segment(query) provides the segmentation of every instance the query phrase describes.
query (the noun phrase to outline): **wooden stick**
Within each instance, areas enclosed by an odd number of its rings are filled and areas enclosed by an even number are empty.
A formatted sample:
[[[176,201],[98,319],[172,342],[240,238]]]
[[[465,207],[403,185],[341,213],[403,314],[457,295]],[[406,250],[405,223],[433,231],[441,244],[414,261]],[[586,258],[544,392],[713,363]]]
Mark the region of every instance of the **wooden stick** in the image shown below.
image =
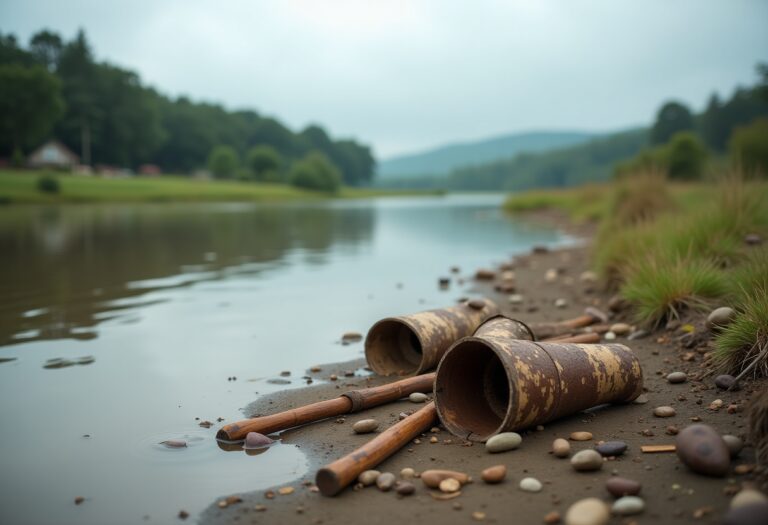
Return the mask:
[[[275,414],[243,420],[223,426],[217,433],[217,439],[224,441],[236,441],[243,440],[249,432],[257,432],[267,434],[341,415],[392,402],[407,396],[414,392],[432,393],[435,373],[429,373],[374,387],[350,391],[337,398],[314,403]],[[588,343],[600,341],[590,339],[598,334],[581,334],[557,339],[561,343]]]
[[[363,471],[371,469],[393,454],[417,436],[431,427],[436,422],[437,414],[434,402],[430,403],[378,435],[370,441],[347,455],[320,469],[316,476],[316,484],[323,495],[328,496],[334,496],[355,480]]]
[[[243,440],[249,432],[257,432],[267,434],[308,423],[376,406],[397,400],[416,392],[432,393],[435,374],[431,373],[405,379],[380,386],[350,391],[337,398],[307,405],[275,414],[241,421],[226,425],[217,432],[217,439],[231,441]]]
[[[641,446],[641,451],[644,453],[658,453],[675,452],[677,447],[673,444],[669,445],[647,445]]]
[[[590,325],[598,321],[595,317],[586,314],[572,319],[556,322],[537,323],[529,324],[537,339],[551,338],[572,332],[575,328],[582,328]]]
[[[582,333],[584,334],[570,335],[560,336],[551,338],[544,341],[550,342],[584,344],[598,343],[602,339],[598,333]]]

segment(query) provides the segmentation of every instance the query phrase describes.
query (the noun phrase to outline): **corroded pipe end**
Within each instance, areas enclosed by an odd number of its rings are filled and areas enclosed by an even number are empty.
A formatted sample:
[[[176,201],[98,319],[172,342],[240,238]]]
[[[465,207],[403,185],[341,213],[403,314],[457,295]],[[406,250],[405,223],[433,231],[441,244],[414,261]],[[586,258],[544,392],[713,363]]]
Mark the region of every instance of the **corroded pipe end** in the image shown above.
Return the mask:
[[[511,391],[511,382],[499,357],[491,346],[480,338],[469,337],[456,344],[441,361],[438,367],[435,382],[435,398],[438,415],[445,427],[454,435],[473,441],[484,441],[502,430],[506,417],[512,406]]]
[[[411,375],[417,373],[421,366],[423,357],[422,344],[418,334],[407,322],[399,318],[387,318],[377,322],[369,331],[365,343],[365,353],[368,366],[379,375]]]
[[[334,470],[327,468],[321,468],[316,475],[315,483],[322,494],[326,496],[333,496],[339,493],[344,488],[337,474]]]

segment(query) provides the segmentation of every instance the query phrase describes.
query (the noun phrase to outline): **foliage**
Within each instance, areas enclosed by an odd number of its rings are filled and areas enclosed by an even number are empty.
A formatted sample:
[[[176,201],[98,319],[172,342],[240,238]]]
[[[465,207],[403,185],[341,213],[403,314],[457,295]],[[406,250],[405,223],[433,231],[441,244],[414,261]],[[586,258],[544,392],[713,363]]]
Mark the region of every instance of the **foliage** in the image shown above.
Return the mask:
[[[43,175],[37,179],[36,187],[41,193],[58,194],[60,191],[60,185],[58,179],[50,175]]]
[[[215,178],[234,178],[237,169],[239,165],[239,161],[237,153],[232,147],[224,145],[218,145],[210,152],[208,160],[208,168]]]
[[[280,154],[274,147],[266,145],[254,146],[249,150],[246,156],[246,166],[254,180],[265,182],[280,182],[280,172],[282,161]]]
[[[716,347],[713,357],[715,364],[728,373],[738,374],[743,372],[748,373],[748,367],[754,376],[763,376],[768,375],[768,287],[762,285],[752,289],[744,296],[743,300],[737,307],[737,314],[733,322],[726,326],[716,338]]]
[[[701,178],[706,160],[707,154],[705,147],[694,133],[688,132],[681,132],[674,135],[667,146],[664,149],[663,157],[666,165],[667,173],[670,179],[689,180],[693,180]]]
[[[656,120],[650,131],[650,141],[652,145],[657,145],[669,142],[672,137],[678,133],[692,130],[694,126],[693,117],[688,107],[681,103],[673,101],[664,104],[657,113]]]
[[[0,143],[7,145],[11,151],[19,150],[28,151],[36,146],[49,133],[57,119],[62,115],[64,108],[59,80],[41,66],[26,67],[18,64],[0,64],[0,137]]]
[[[289,178],[290,183],[295,186],[300,188],[331,193],[338,191],[341,184],[341,176],[337,167],[322,153],[318,151],[313,151],[292,166]]]
[[[65,108],[64,113],[48,112],[55,123],[52,134],[68,147],[81,155],[81,161],[87,164],[136,168],[142,164],[157,164],[167,171],[188,173],[206,166],[208,153],[218,145],[230,145],[242,159],[251,147],[265,145],[274,148],[287,164],[315,149],[322,150],[341,170],[344,182],[351,185],[366,184],[372,180],[375,163],[369,148],[353,140],[333,140],[320,126],[311,126],[300,133],[295,133],[276,120],[252,111],[229,111],[218,105],[191,101],[184,97],[172,99],[143,84],[136,73],[96,60],[84,33],[80,31],[72,41],[65,41],[55,33],[42,30],[31,38],[28,48],[24,49],[12,35],[0,35],[0,67],[12,66],[23,69],[47,71],[58,79]],[[0,136],[0,157],[10,156],[16,146],[10,133],[2,132]],[[0,102],[15,106],[17,98],[3,92]],[[30,138],[31,144],[22,144],[24,148],[36,147],[43,138]],[[18,134],[18,126],[15,122],[11,129]],[[41,98],[36,103],[42,107],[45,100]],[[0,80],[0,90],[7,83]],[[271,173],[266,180],[276,178]]]
[[[768,118],[761,118],[746,126],[736,128],[730,140],[729,145],[730,154],[733,162],[740,166],[749,173],[755,172],[765,177],[768,176]]]

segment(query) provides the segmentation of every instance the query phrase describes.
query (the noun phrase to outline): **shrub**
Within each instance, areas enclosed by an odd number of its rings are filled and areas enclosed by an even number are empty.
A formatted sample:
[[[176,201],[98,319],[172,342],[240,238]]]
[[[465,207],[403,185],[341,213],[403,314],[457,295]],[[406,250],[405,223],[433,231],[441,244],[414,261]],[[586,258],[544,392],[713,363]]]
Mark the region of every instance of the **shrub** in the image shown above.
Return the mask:
[[[262,145],[251,148],[246,155],[246,165],[248,170],[253,174],[254,180],[268,182],[276,182],[280,180],[279,173],[280,167],[282,163],[282,159],[277,150],[270,146],[266,145]]]
[[[220,145],[213,148],[208,159],[208,167],[212,174],[217,178],[232,178],[235,176],[239,163],[237,152],[232,147],[224,145]]]
[[[296,162],[293,166],[289,177],[290,183],[297,187],[316,191],[320,191],[332,193],[338,191],[341,185],[341,174],[337,167],[322,153],[315,151],[310,153],[301,160]]]
[[[56,194],[60,193],[60,184],[57,178],[51,175],[46,174],[42,176],[37,179],[37,188],[41,193]]]
[[[670,179],[687,180],[693,180],[701,178],[703,173],[707,155],[705,147],[695,134],[691,132],[683,132],[675,134],[668,144],[664,147],[666,160],[667,172]]]
[[[736,128],[733,133],[729,142],[729,150],[732,162],[740,166],[748,172],[755,172],[768,177],[768,118],[761,118],[746,126]]]

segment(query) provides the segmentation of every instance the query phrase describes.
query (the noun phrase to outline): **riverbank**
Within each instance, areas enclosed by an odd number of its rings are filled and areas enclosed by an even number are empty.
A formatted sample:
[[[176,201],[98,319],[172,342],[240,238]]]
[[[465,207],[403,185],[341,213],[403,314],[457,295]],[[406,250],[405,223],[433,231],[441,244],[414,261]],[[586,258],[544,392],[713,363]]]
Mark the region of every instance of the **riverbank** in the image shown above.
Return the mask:
[[[747,437],[744,408],[753,391],[764,388],[765,382],[746,381],[740,391],[719,391],[703,363],[713,344],[702,315],[691,313],[652,334],[630,341],[622,334],[615,341],[629,345],[639,357],[645,374],[646,404],[637,403],[584,412],[522,433],[522,445],[517,450],[489,455],[481,444],[470,444],[448,433],[440,425],[385,461],[377,468],[397,474],[404,468],[457,470],[474,477],[474,482],[462,488],[460,497],[439,501],[417,478],[415,495],[402,497],[373,488],[347,489],[335,498],[322,497],[314,487],[314,474],[319,467],[355,449],[372,437],[354,434],[351,427],[357,420],[373,417],[385,428],[397,422],[399,413],[416,410],[422,406],[402,401],[338,419],[325,421],[281,433],[280,440],[304,451],[311,465],[307,477],[264,491],[235,495],[225,494],[202,515],[200,523],[359,523],[362,518],[369,523],[415,522],[434,523],[508,522],[512,514],[518,523],[539,523],[554,512],[564,515],[567,508],[577,500],[593,497],[612,502],[604,483],[614,474],[641,482],[646,509],[637,521],[719,523],[733,494],[752,479],[753,449],[748,446],[734,461],[728,478],[708,478],[693,473],[681,464],[674,453],[644,454],[639,447],[674,443],[674,432],[697,420],[709,424],[721,433]],[[505,314],[531,322],[561,320],[579,315],[587,305],[607,310],[612,294],[602,289],[588,271],[591,265],[588,246],[517,257],[513,261],[519,303],[512,304],[507,296],[495,292],[491,286],[478,283],[477,291],[499,302]],[[245,415],[265,414],[332,397],[346,390],[385,382],[380,378],[361,376],[363,361],[328,366],[306,372],[319,386],[267,396],[245,410]],[[591,432],[592,440],[570,442],[573,452],[595,446],[598,442],[620,440],[628,445],[627,453],[609,460],[596,472],[576,472],[566,459],[557,459],[549,452],[554,438],[565,438],[577,431]],[[480,480],[481,470],[494,465],[507,466],[506,482],[488,486]],[[524,492],[517,486],[524,477],[535,477],[544,485],[539,493]],[[611,322],[634,323],[631,310],[625,308],[611,314]],[[675,416],[661,419],[652,413],[657,406],[672,406]],[[668,383],[666,376],[672,372],[685,372],[689,380],[679,384]],[[345,377],[345,370],[356,370],[357,376]]]
[[[64,174],[51,174],[59,182],[59,191],[54,193],[43,192],[38,189],[38,180],[44,172],[2,170],[0,174],[0,204],[52,204],[65,203],[138,202],[275,202],[326,199],[331,198],[352,199],[388,196],[418,196],[439,195],[443,192],[410,190],[406,191],[343,187],[338,194],[331,195],[303,190],[285,184],[260,184],[243,182],[193,179],[189,177],[176,176],[107,178]]]

